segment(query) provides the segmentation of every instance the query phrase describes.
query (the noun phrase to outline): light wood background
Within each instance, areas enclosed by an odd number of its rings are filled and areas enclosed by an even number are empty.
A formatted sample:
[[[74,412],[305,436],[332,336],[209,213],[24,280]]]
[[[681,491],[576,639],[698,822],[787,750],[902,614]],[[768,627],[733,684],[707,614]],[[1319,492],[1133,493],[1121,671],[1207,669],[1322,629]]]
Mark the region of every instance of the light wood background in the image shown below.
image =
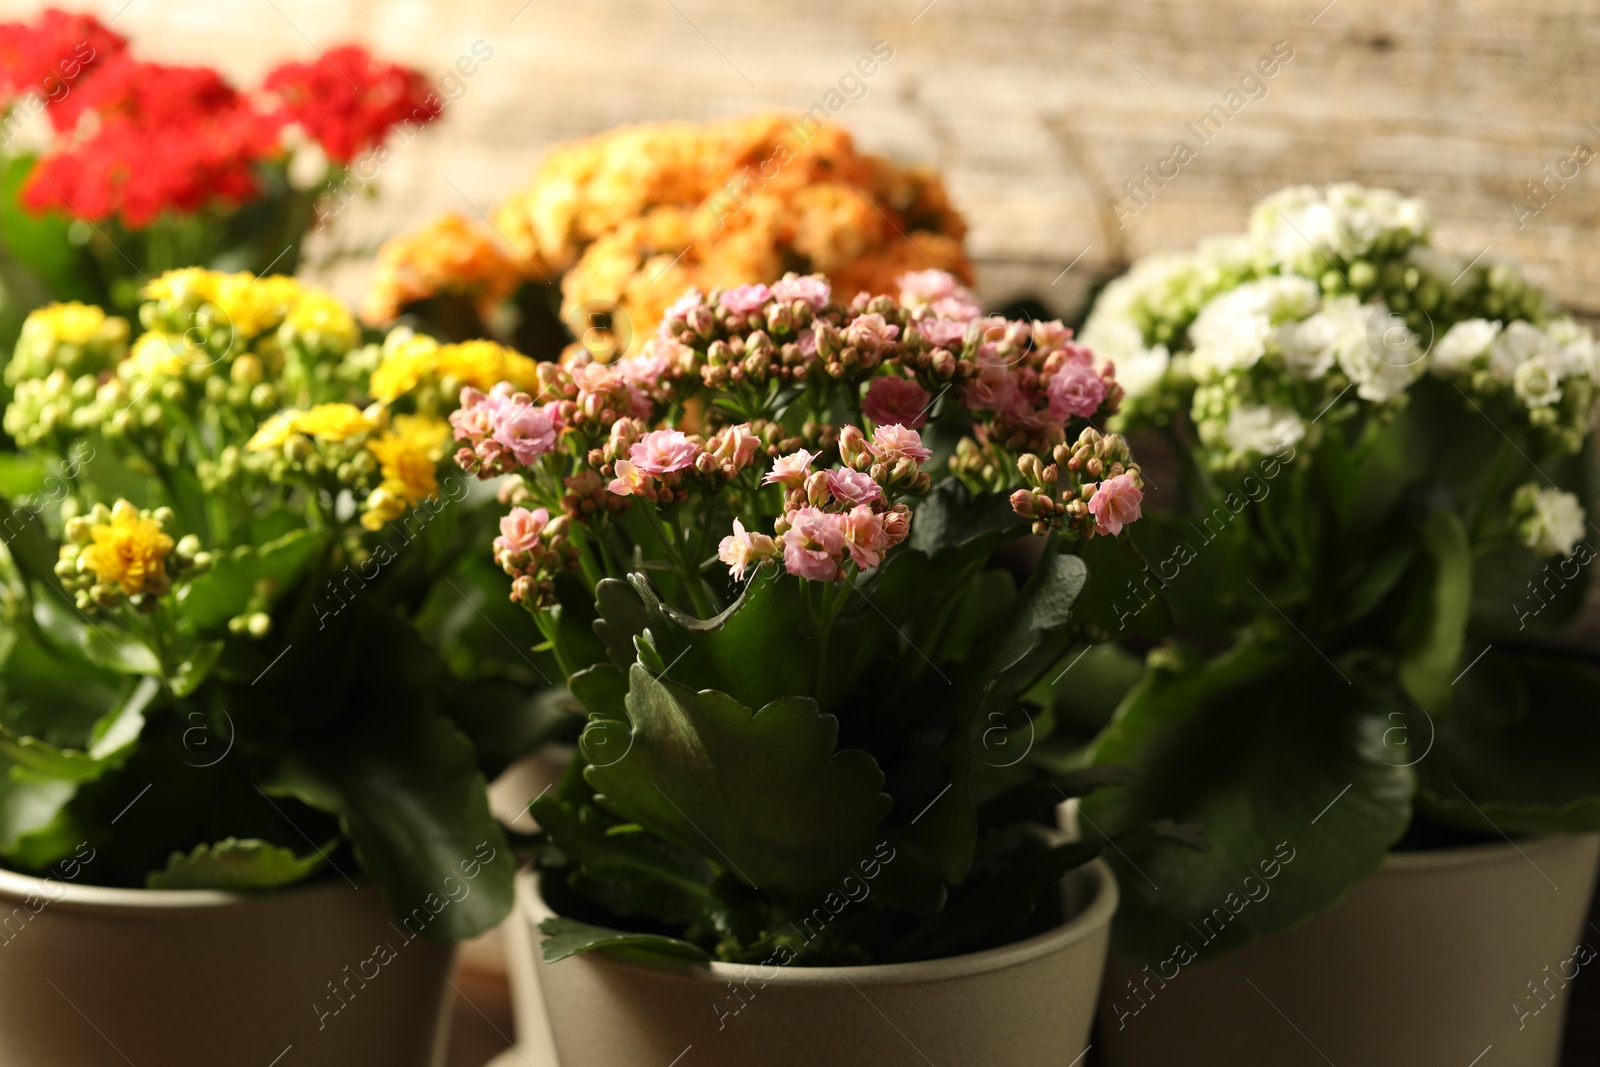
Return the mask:
[[[1434,206],[1440,243],[1455,252],[1519,258],[1535,279],[1581,311],[1600,315],[1600,158],[1548,186],[1543,207],[1527,190],[1572,157],[1578,143],[1600,148],[1600,5],[1590,0],[944,0],[795,0],[207,0],[96,0],[90,4],[153,59],[216,64],[248,84],[274,62],[354,39],[439,76],[479,40],[494,49],[435,126],[402,148],[378,176],[382,197],[344,209],[332,240],[320,246],[327,276],[352,299],[361,293],[366,258],[384,237],[446,209],[482,214],[526,178],[543,144],[627,122],[812,107],[881,39],[895,55],[835,117],[869,150],[940,166],[967,217],[983,295],[993,300],[1029,293],[1068,317],[1080,312],[1089,286],[1139,255],[1239,226],[1261,196],[1285,184],[1350,179],[1425,195]],[[1280,41],[1294,56],[1248,98],[1206,144],[1185,127],[1219,104]],[[1183,138],[1197,155],[1136,214],[1122,187],[1168,156]],[[0,0],[3,17],[26,17],[39,5]]]

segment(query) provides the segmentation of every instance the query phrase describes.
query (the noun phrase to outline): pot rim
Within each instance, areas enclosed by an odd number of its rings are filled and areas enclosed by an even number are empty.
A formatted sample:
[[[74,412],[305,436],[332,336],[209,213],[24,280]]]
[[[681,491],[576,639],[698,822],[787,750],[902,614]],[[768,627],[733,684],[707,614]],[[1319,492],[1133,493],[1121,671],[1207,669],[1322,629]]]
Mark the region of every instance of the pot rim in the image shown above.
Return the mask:
[[[309,896],[337,891],[351,892],[349,885],[330,878],[273,889],[242,891],[206,889],[139,889],[78,884],[58,879],[38,877],[0,868],[0,901],[7,905],[20,903],[28,898],[46,900],[48,908],[59,908],[74,911],[141,914],[201,911],[255,905],[288,898]],[[361,878],[355,891],[369,890],[373,885]]]
[[[1502,841],[1447,848],[1387,852],[1379,873],[1401,875],[1526,860],[1532,855],[1538,855],[1592,841],[1600,837],[1600,831],[1549,834],[1519,839],[1507,837]]]
[[[1103,859],[1097,859],[1068,873],[1060,884],[1082,879],[1093,895],[1071,919],[1043,933],[991,949],[949,957],[905,963],[821,967],[777,966],[776,982],[787,986],[812,987],[852,983],[858,985],[901,985],[958,979],[1006,969],[1061,951],[1108,931],[1120,897],[1114,874]],[[751,968],[764,965],[715,961],[700,963],[647,956],[643,953],[621,954],[602,948],[594,951],[610,962],[647,969],[685,980],[722,982],[747,976]],[[558,966],[566,961],[545,965],[539,952],[537,927],[542,919],[555,916],[538,890],[538,872],[530,865],[517,873],[517,915],[534,927],[533,953],[540,966]]]

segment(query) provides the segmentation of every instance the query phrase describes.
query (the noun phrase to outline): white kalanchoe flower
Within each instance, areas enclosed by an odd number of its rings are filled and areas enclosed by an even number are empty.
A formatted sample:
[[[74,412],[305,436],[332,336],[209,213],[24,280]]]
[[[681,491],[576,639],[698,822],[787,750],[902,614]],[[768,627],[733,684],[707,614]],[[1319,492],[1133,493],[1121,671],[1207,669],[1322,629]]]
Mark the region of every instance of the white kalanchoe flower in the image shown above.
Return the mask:
[[[1512,512],[1522,543],[1541,555],[1567,557],[1584,537],[1586,529],[1586,515],[1577,494],[1528,482],[1513,495]]]
[[[1356,360],[1368,344],[1368,319],[1372,309],[1364,309],[1353,296],[1330,298],[1321,311],[1300,322],[1286,322],[1279,327],[1279,340],[1286,366],[1291,376],[1306,380],[1320,380],[1337,364],[1341,366]]]
[[[1465,320],[1454,325],[1437,341],[1430,354],[1430,368],[1436,375],[1455,376],[1467,374],[1487,355],[1501,331],[1501,322],[1478,318]]]
[[[1425,205],[1391,190],[1371,189],[1350,182],[1321,189],[1311,186],[1288,187],[1270,196],[1253,210],[1248,229],[1259,253],[1270,262],[1317,277],[1333,262],[1348,262],[1361,258],[1381,246],[1395,252],[1426,237],[1431,222]]]
[[[1125,399],[1131,401],[1153,392],[1159,385],[1170,363],[1170,353],[1165,345],[1145,346],[1142,332],[1134,322],[1109,316],[1096,316],[1085,325],[1080,341],[1094,352],[1097,358],[1109,360],[1115,368],[1116,380],[1123,387]]]
[[[1279,453],[1302,440],[1306,432],[1306,423],[1299,415],[1290,409],[1274,405],[1242,405],[1231,410],[1221,433],[1223,445],[1234,452],[1267,455]]]
[[[1550,353],[1553,347],[1547,334],[1537,326],[1527,321],[1518,320],[1508,324],[1501,332],[1490,349],[1488,367],[1495,378],[1504,381],[1511,381],[1520,367],[1529,360],[1545,356]]]
[[[1518,399],[1530,410],[1558,403],[1562,397],[1561,376],[1553,358],[1542,355],[1528,360],[1516,369],[1513,379],[1513,390]]]
[[[1553,362],[1563,378],[1583,377],[1592,381],[1600,378],[1600,363],[1592,331],[1570,318],[1562,318],[1551,321],[1545,329],[1554,350]]]
[[[1303,318],[1317,307],[1320,292],[1316,284],[1308,279],[1290,275],[1268,277],[1245,283],[1214,298],[1201,309],[1189,331],[1193,349],[1189,367],[1197,380],[1218,378],[1230,372],[1249,369],[1265,355],[1280,323]]]
[[[1340,322],[1340,337],[1346,339],[1337,352],[1338,366],[1355,386],[1358,397],[1374,403],[1385,403],[1403,394],[1426,370],[1426,353],[1418,336],[1381,304],[1361,305],[1352,297],[1342,297],[1329,301],[1326,313]]]

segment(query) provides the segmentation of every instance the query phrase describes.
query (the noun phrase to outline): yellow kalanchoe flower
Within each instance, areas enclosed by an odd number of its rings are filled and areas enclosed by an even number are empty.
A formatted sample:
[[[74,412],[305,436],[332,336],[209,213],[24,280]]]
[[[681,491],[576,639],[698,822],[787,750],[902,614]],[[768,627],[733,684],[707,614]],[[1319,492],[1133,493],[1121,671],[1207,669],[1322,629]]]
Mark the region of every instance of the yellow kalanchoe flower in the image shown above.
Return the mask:
[[[445,420],[428,416],[400,415],[393,418],[390,431],[367,445],[368,449],[379,462],[383,481],[368,498],[361,522],[365,528],[375,531],[424,501],[435,496],[438,490],[437,465],[450,439],[450,427]]]
[[[159,522],[141,516],[138,510],[126,500],[119,500],[112,510],[109,523],[95,525],[89,530],[93,542],[84,548],[81,557],[84,567],[93,572],[98,583],[119,586],[125,595],[132,596],[146,591],[165,592],[166,582],[165,559],[174,548],[174,540],[164,532]]]
[[[259,278],[249,272],[226,273],[198,268],[184,268],[165,273],[145,287],[141,295],[148,300],[163,300],[181,303],[192,300],[208,303],[217,309],[236,335],[254,336],[277,326],[302,298],[305,290],[294,278],[277,275]]]
[[[294,433],[301,433],[331,442],[340,442],[375,429],[377,425],[365,412],[351,404],[329,403],[317,405],[307,410],[291,410],[274,415],[261,425],[246,446],[247,451],[264,451],[279,447]]]
[[[36,310],[28,315],[28,323],[52,336],[57,343],[84,344],[96,337],[107,319],[105,312],[99,307],[78,302],[53,304]]]
[[[437,367],[439,345],[434,339],[425,335],[413,335],[401,339],[391,347],[386,344],[380,364],[372,373],[369,384],[369,391],[373,398],[381,403],[388,404],[414,389]]]
[[[308,288],[292,306],[285,319],[285,330],[297,335],[319,336],[343,351],[352,348],[360,341],[360,331],[353,317],[343,304],[326,291]]]
[[[184,337],[171,335],[158,331],[151,331],[140,336],[133,345],[128,357],[122,365],[126,373],[137,376],[150,375],[178,376],[182,374],[189,364],[181,353],[193,351]],[[199,352],[195,358],[202,362],[211,361],[211,356]]]
[[[537,361],[493,341],[474,340],[440,347],[438,354],[438,372],[441,377],[450,377],[463,384],[487,391],[500,381],[508,381],[523,390],[538,388]]]

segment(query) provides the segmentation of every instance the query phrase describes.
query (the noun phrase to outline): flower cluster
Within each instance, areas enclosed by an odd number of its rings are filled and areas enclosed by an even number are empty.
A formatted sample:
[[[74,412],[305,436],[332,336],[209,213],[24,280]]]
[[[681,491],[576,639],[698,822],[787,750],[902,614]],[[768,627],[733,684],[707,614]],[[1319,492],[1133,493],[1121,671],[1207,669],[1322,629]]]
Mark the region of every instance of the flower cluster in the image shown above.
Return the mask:
[[[950,205],[940,179],[923,170],[902,168],[857,150],[847,132],[803,118],[769,114],[700,124],[681,122],[633,126],[550,148],[529,186],[508,199],[494,215],[494,229],[509,238],[529,279],[562,275],[563,318],[570,322],[587,305],[613,307],[629,322],[635,352],[683,291],[774,282],[790,269],[824,274],[842,296],[889,291],[900,274],[930,265],[969,280],[971,269],[961,246],[966,226]],[[387,281],[381,277],[371,305],[388,307]]]
[[[1522,543],[1541,556],[1570,556],[1578,543],[1584,539],[1587,528],[1587,518],[1581,502],[1576,494],[1536,483],[1527,483],[1518,488],[1513,495],[1511,505],[1511,521]]]
[[[211,565],[211,555],[201,550],[199,538],[191,533],[176,542],[164,530],[174,517],[170,508],[140,510],[126,500],[118,500],[112,508],[99,503],[87,514],[68,519],[55,572],[76,599],[77,608],[86,612],[117,607],[125,603],[143,614],[154,610],[158,600],[172,590],[174,583],[203,574]]]
[[[357,46],[344,46],[326,50],[315,62],[282,64],[268,74],[263,88],[281,99],[284,113],[306,130],[332,160],[344,165],[382,144],[392,127],[407,121],[424,126],[438,116],[442,104],[421,72],[399,65],[375,60],[365,49]]]
[[[125,41],[89,16],[70,16],[51,9],[30,25],[4,27],[0,40],[0,94],[40,91],[56,135],[22,190],[23,203],[36,212],[56,211],[95,222],[113,219],[131,230],[149,226],[165,214],[231,209],[264,195],[263,167],[288,165],[291,122],[310,132],[328,156],[342,164],[380,143],[398,121],[428,122],[438,109],[424,103],[428,85],[416,71],[377,62],[358,47],[335,48],[314,64],[287,64],[268,74],[262,94],[241,92],[214,69],[146,62],[128,52]]]
[[[485,316],[512,292],[521,280],[516,266],[498,247],[491,236],[470,224],[463,216],[452,212],[413,232],[389,239],[379,249],[373,277],[363,309],[363,317],[373,323],[391,322],[412,304],[440,295],[460,296],[471,300]]]
[[[956,447],[944,470],[978,492],[1011,492],[1019,469],[1035,475],[1011,503],[1041,530],[1062,529],[1069,540],[1118,533],[1138,516],[1143,481],[1120,436],[1097,434],[1087,424],[1115,412],[1122,392],[1113,374],[1059,322],[1021,322],[984,316],[974,296],[944,271],[903,273],[893,296],[862,294],[842,305],[823,276],[789,273],[774,281],[685,292],[666,309],[655,333],[636,352],[604,365],[575,345],[555,364],[539,364],[535,380],[465,388],[451,422],[458,443],[457,464],[482,478],[514,474],[506,499],[519,507],[496,547],[496,560],[519,583],[514,598],[536,612],[553,604],[555,576],[563,570],[610,571],[643,536],[679,575],[699,608],[711,603],[702,574],[710,530],[729,530],[714,550],[737,582],[763,562],[780,560],[789,574],[830,583],[875,566],[910,533],[913,498],[930,490],[934,452],[919,432],[935,422],[955,428]],[[1046,473],[1038,453],[1057,456]]]
[[[399,328],[387,335],[371,377],[370,394],[381,403],[391,403],[407,393],[424,398],[424,406],[434,409],[449,407],[464,386],[487,390],[503,380],[525,389],[539,389],[539,363],[520,353],[491,341],[471,341],[453,344],[439,344],[434,338]]]
[[[1406,404],[1411,391],[1426,377],[1447,378],[1473,403],[1528,429],[1560,453],[1574,452],[1590,429],[1598,370],[1590,331],[1551,313],[1548,299],[1505,263],[1461,260],[1430,247],[1428,213],[1421,203],[1388,191],[1339,184],[1325,189],[1293,188],[1270,197],[1255,209],[1248,234],[1212,239],[1193,254],[1163,254],[1142,262],[1107,288],[1085,324],[1084,339],[1112,361],[1131,398],[1122,422],[1166,425],[1186,406],[1203,446],[1200,459],[1215,470],[1239,469],[1364,411],[1386,419]]]

